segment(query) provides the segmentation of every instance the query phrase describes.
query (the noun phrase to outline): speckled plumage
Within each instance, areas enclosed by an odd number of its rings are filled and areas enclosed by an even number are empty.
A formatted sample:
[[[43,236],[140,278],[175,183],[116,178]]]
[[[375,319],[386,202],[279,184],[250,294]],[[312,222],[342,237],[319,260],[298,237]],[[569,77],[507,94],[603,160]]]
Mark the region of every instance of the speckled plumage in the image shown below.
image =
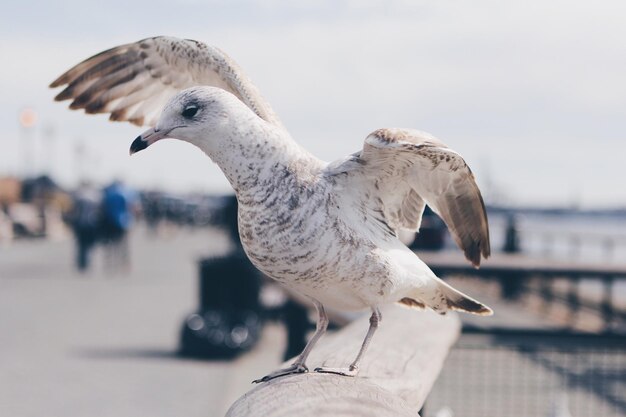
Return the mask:
[[[235,63],[219,50],[195,41],[158,37],[114,48],[97,55],[75,66],[52,83],[53,87],[68,84],[56,100],[73,99],[71,108],[83,108],[87,113],[110,112],[113,119],[154,126],[134,141],[131,152],[138,151],[165,137],[181,139],[197,146],[219,165],[235,190],[239,203],[239,225],[242,244],[252,262],[267,275],[313,300],[320,315],[317,333],[292,367],[273,373],[270,377],[307,370],[304,362],[312,346],[324,331],[327,322],[323,305],[346,310],[369,308],[373,311],[370,330],[357,359],[344,374],[353,374],[380,319],[379,305],[398,301],[413,307],[429,307],[443,314],[450,309],[490,315],[491,310],[442,282],[419,258],[398,240],[396,234],[399,229],[418,230],[425,204],[430,205],[443,219],[468,259],[477,267],[482,257],[489,257],[489,235],[484,205],[470,169],[460,156],[431,135],[410,129],[380,129],[367,136],[362,151],[330,164],[321,161],[294,142],[267,103]],[[158,119],[154,114],[166,100],[166,104]]]

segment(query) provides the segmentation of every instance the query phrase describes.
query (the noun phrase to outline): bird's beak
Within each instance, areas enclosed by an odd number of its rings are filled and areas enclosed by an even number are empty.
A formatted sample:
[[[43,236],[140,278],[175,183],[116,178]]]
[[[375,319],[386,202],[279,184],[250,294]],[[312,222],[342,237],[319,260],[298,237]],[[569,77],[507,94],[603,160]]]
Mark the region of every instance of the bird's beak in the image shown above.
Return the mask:
[[[136,138],[132,143],[129,152],[131,156],[135,153],[147,148],[149,146],[155,142],[166,137],[168,132],[162,130],[158,130],[155,128],[151,128],[146,131]]]

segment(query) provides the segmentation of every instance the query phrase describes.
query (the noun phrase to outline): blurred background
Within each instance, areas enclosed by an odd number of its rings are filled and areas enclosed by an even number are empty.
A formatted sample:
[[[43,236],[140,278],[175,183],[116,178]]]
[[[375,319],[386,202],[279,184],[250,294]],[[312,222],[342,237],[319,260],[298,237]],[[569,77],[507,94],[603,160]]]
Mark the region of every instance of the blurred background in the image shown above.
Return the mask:
[[[464,318],[464,330],[422,412],[424,416],[524,415],[547,416],[626,416],[626,210],[624,118],[626,111],[626,3],[618,1],[436,2],[412,1],[207,1],[185,0],[120,2],[36,1],[0,4],[0,254],[0,415],[218,416],[257,379],[299,350],[311,325],[306,308],[259,275],[246,261],[239,248],[231,189],[219,169],[196,148],[168,140],[130,159],[128,145],[143,129],[68,110],[66,103],[55,103],[48,84],[68,68],[101,50],[159,34],[200,40],[220,47],[236,60],[256,84],[298,142],[329,162],[359,150],[368,133],[380,127],[411,127],[430,132],[463,155],[475,173],[489,211],[493,257],[478,272],[466,266],[437,216],[428,213],[420,237],[406,240],[438,274],[496,309],[493,319]],[[334,314],[334,327],[342,326],[354,317]]]

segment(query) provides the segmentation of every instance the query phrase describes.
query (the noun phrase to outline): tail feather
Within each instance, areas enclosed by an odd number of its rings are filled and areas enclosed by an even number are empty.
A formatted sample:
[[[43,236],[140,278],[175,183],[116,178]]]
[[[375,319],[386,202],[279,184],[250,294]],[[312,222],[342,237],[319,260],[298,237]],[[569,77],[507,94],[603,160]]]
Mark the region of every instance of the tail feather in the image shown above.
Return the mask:
[[[437,279],[437,291],[443,294],[448,308],[452,310],[465,312],[478,315],[489,316],[493,314],[492,309],[485,305],[457,290],[451,286],[439,279]]]
[[[493,315],[493,310],[489,307],[467,296],[462,297],[455,300],[448,299],[448,305],[450,309],[457,311],[461,311],[473,314],[484,316],[489,316]]]
[[[445,314],[448,310],[460,311],[483,316],[489,316],[493,314],[493,310],[485,305],[457,290],[441,280],[435,277],[434,285],[426,289],[420,289],[420,292],[410,297],[404,298],[398,302],[406,305],[416,307],[421,307],[426,306],[441,314]]]

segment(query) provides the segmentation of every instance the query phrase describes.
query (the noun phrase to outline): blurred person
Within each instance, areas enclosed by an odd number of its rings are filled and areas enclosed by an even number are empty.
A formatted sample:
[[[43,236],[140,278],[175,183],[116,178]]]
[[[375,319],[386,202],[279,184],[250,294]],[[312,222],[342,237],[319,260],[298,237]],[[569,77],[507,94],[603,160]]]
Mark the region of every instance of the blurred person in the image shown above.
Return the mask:
[[[150,192],[142,194],[141,199],[143,218],[145,221],[149,232],[153,234],[157,234],[160,223],[162,219],[162,210],[160,206],[159,195],[153,192]]]
[[[503,248],[503,252],[508,253],[517,253],[521,251],[519,235],[518,224],[518,220],[513,213],[507,215],[507,220],[505,232],[505,236]]]
[[[0,244],[8,244],[13,238],[13,224],[9,213],[8,204],[1,203],[0,206]]]
[[[128,233],[134,221],[134,212],[136,205],[136,195],[134,191],[127,187],[120,180],[116,180],[103,189],[102,208],[101,235],[105,246],[105,257],[106,261],[105,266],[111,270],[130,268],[130,259],[128,243]]]
[[[69,215],[69,219],[74,235],[76,243],[76,267],[80,272],[84,272],[89,268],[90,262],[90,254],[98,238],[100,222],[100,214],[101,194],[88,183],[83,182],[73,196],[73,204]]]

